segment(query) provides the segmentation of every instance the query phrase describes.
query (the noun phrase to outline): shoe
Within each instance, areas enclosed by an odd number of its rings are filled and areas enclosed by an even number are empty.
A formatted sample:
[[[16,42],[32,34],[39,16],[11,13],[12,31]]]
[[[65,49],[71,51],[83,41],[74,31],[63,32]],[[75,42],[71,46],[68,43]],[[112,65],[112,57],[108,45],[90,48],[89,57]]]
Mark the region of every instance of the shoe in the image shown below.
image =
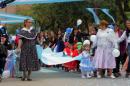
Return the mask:
[[[97,78],[102,78],[102,76],[101,75],[97,75]]]
[[[91,78],[93,77],[89,75],[88,77],[87,75],[87,78]]]
[[[81,78],[85,79],[86,78],[83,74],[81,77]]]
[[[69,70],[69,72],[74,72],[74,70]]]
[[[127,72],[125,76],[127,78],[129,78],[129,74]]]
[[[110,78],[115,79],[116,77],[112,74],[110,77]]]
[[[32,81],[32,79],[28,78],[27,81]]]
[[[122,75],[119,73],[115,73],[114,76],[116,77],[120,77]]]
[[[22,78],[20,75],[18,78]]]
[[[23,78],[21,76],[17,76],[14,78]]]
[[[21,81],[25,81],[25,77],[24,79],[22,76]]]

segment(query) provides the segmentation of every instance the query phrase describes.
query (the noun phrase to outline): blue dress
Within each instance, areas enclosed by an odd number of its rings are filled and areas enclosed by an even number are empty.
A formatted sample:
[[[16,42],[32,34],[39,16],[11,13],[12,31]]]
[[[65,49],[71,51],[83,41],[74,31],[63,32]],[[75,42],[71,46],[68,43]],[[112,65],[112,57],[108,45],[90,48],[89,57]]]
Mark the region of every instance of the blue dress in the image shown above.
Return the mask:
[[[95,69],[93,64],[91,60],[91,57],[89,53],[85,51],[84,51],[81,53],[82,57],[80,64],[80,67],[81,71],[88,72],[93,71]]]
[[[9,70],[12,74],[14,68],[16,59],[16,55],[14,50],[8,50],[8,55],[6,60],[5,69],[5,70]]]

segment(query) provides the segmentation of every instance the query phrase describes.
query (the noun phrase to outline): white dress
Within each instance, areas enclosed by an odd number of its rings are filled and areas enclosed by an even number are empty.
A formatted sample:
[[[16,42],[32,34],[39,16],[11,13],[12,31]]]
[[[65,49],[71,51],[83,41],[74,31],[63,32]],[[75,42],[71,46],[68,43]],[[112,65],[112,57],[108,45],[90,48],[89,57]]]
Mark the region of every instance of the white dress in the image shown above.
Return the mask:
[[[97,33],[97,39],[95,43],[94,43],[97,47],[94,58],[95,64],[95,68],[108,69],[112,69],[116,67],[115,58],[112,54],[112,52],[114,48],[118,48],[118,47],[115,34],[113,30],[109,29],[101,30],[100,28]]]

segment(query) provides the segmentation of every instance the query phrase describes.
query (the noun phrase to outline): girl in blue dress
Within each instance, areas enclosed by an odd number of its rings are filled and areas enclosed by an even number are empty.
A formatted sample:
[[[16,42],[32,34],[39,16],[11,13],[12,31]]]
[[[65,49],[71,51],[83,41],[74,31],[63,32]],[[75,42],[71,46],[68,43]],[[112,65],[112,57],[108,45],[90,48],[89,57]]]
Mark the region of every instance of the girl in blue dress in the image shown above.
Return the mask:
[[[8,47],[8,52],[6,60],[5,69],[4,67],[5,72],[7,69],[10,73],[10,77],[13,78],[14,78],[14,74],[15,72],[14,68],[16,59],[16,54],[15,53],[16,51],[14,49],[14,45],[13,44],[9,44]]]
[[[90,55],[90,45],[91,47],[90,42],[89,40],[85,40],[83,44],[83,50],[81,54],[80,54],[82,58],[80,63],[81,77],[84,78],[91,78],[92,77],[91,73],[93,72],[94,68],[92,61],[92,59]]]

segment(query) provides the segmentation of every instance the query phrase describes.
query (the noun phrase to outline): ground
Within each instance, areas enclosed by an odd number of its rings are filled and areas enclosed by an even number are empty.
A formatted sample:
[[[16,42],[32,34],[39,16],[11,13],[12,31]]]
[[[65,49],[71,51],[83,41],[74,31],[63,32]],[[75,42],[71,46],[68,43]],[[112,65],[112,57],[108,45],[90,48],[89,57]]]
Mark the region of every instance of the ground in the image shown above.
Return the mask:
[[[94,78],[90,79],[83,79],[80,77],[80,73],[71,73],[62,71],[62,70],[50,68],[42,68],[40,71],[36,72],[33,73],[32,76],[33,81],[27,82],[29,81],[20,81],[20,79],[11,78],[7,79],[4,79],[0,85],[1,86],[130,86],[130,79],[121,77],[116,79],[105,78],[99,79]]]

